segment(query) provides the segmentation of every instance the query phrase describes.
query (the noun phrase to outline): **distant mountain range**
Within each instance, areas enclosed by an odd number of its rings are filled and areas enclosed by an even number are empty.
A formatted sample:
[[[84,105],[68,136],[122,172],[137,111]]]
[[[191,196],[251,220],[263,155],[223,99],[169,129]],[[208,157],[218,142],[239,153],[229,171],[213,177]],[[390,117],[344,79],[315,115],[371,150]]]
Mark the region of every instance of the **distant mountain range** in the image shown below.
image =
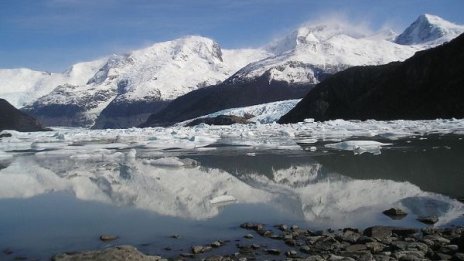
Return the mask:
[[[27,69],[0,69],[0,97],[36,117],[46,125],[77,126],[100,128],[125,128],[139,125],[146,126],[164,125],[196,117],[224,109],[303,97],[313,86],[335,73],[353,66],[385,64],[394,61],[402,61],[412,56],[415,52],[439,45],[452,39],[464,31],[464,26],[456,25],[433,15],[422,15],[399,36],[390,31],[385,31],[367,34],[356,29],[337,24],[319,24],[302,26],[290,34],[259,49],[224,50],[212,39],[196,36],[191,36],[157,44],[122,55],[115,55],[90,62],[76,64],[63,73],[50,73],[34,71]]]
[[[368,119],[387,120],[406,119],[411,120],[445,118],[464,118],[464,112],[464,42],[464,33],[447,43],[431,49],[418,52],[412,57],[403,62],[398,62],[377,66],[364,66],[354,67],[338,73],[316,86],[310,93],[289,112],[280,119],[278,123],[292,123],[302,121],[307,118],[312,118],[318,121],[322,121],[334,119],[357,119],[364,120]]]

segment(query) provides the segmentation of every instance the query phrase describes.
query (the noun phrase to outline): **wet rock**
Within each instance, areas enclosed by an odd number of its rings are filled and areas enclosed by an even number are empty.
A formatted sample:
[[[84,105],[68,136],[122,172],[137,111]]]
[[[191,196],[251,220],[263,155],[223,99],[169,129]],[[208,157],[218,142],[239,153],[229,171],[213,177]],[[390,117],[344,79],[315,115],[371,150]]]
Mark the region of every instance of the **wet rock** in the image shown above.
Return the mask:
[[[453,257],[450,255],[442,253],[436,253],[436,255],[434,257],[435,260],[451,260]]]
[[[450,244],[451,241],[450,240],[438,235],[428,235],[423,237],[424,241],[427,240],[433,241],[434,245],[446,245]]]
[[[457,252],[458,252],[459,248],[457,245],[447,245],[442,247],[441,247],[439,251],[446,254],[453,254]]]
[[[368,249],[373,253],[379,253],[383,251],[384,250],[386,246],[385,245],[378,242],[369,242],[365,244],[367,248]]]
[[[260,245],[256,244],[252,244],[251,247],[251,248],[255,250],[260,248]]]
[[[392,231],[391,227],[379,226],[373,226],[375,227],[370,227],[365,229],[363,233],[366,236],[376,238],[384,238],[391,237],[392,235]]]
[[[192,246],[191,251],[193,254],[197,254],[204,253],[211,250],[211,247],[209,246],[202,246],[198,245],[196,246]]]
[[[403,218],[408,215],[407,214],[407,213],[401,209],[397,208],[390,208],[390,209],[383,211],[383,215],[384,214],[393,219],[398,220]]]
[[[312,252],[310,247],[308,246],[303,246],[300,248],[300,252],[307,254],[311,254],[314,252]]]
[[[464,253],[457,253],[453,256],[452,260],[460,261],[464,261]]]
[[[132,246],[119,246],[117,247],[94,251],[83,252],[71,254],[62,254],[54,256],[51,260],[58,261],[74,261],[97,260],[108,260],[121,261],[125,260],[140,261],[156,261],[167,260],[157,256],[151,256],[145,255]]]
[[[181,257],[192,258],[194,257],[194,254],[190,253],[181,253],[180,255]]]
[[[363,234],[366,236],[380,239],[384,239],[390,237],[392,237],[394,234],[400,236],[406,236],[414,234],[418,232],[418,230],[414,229],[406,228],[402,228],[383,226],[375,226],[365,229]]]
[[[240,225],[240,227],[245,229],[259,231],[257,230],[262,230],[264,229],[264,225],[260,224],[250,223],[244,223]]]
[[[265,237],[271,237],[273,235],[272,231],[268,230],[258,230],[257,233],[262,236]]]
[[[280,255],[281,253],[281,251],[277,249],[266,249],[265,252],[271,255]]]
[[[362,244],[356,244],[352,245],[348,245],[350,246],[346,247],[346,251],[352,252],[357,251],[367,250],[367,246]]]
[[[287,231],[289,229],[287,225],[283,224],[280,224],[276,226],[279,230],[283,231]]]
[[[439,219],[437,218],[439,217],[433,216],[424,216],[422,217],[418,217],[417,220],[425,224],[433,225],[433,224],[437,223]]]
[[[359,261],[368,261],[373,260],[373,258],[372,254],[368,251],[342,251],[341,253],[340,251],[340,256],[352,258]]]
[[[462,236],[454,238],[450,241],[451,243],[456,245],[458,246],[460,251],[463,252],[464,252],[464,233]]]
[[[358,232],[351,230],[345,230],[342,234],[337,236],[337,240],[338,239],[341,241],[343,241],[351,243],[356,243],[361,236]]]
[[[219,241],[214,241],[214,242],[209,245],[214,248],[218,248],[222,246],[224,244]]]
[[[1,252],[6,255],[12,255],[14,253],[12,249],[8,248],[5,249]]]
[[[319,255],[312,255],[314,256],[310,256],[304,259],[306,261],[324,261],[325,259]]]
[[[106,234],[104,234],[99,237],[100,240],[105,242],[106,241],[112,241],[118,239],[118,236]]]
[[[298,257],[298,252],[294,250],[289,250],[291,251],[287,251],[285,254],[287,257],[292,258],[298,258],[299,256]]]
[[[207,261],[217,261],[228,260],[226,259],[222,256],[210,256],[212,257],[208,257],[204,260]]]
[[[398,252],[394,252],[393,255],[394,257],[400,260],[417,260],[424,259],[425,255],[425,253],[418,251],[396,251]]]
[[[177,234],[173,234],[175,235],[171,235],[170,238],[177,239],[179,239],[181,236]]]
[[[255,237],[251,234],[248,234],[244,236],[244,238],[248,239],[252,239]]]

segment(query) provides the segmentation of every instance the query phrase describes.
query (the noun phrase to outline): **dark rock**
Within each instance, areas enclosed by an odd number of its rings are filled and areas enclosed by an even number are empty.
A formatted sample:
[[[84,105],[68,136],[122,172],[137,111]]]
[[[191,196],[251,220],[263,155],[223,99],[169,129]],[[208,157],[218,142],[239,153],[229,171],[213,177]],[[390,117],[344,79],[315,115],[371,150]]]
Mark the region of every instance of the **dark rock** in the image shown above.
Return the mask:
[[[180,235],[176,234],[169,236],[174,239],[179,239],[180,237]]]
[[[14,130],[24,132],[28,132],[43,131],[50,130],[43,127],[37,120],[25,113],[17,109],[5,100],[0,98],[0,132],[4,130]],[[4,137],[8,137],[8,133],[4,133]]]
[[[300,249],[300,251],[303,253],[310,254],[314,253],[310,250],[312,249],[308,246],[302,246]]]
[[[308,261],[322,261],[327,260],[322,257],[323,256],[317,255],[313,255],[308,257],[307,257],[303,260]]]
[[[439,251],[442,253],[449,254],[453,254],[457,252],[458,252],[459,248],[457,245],[448,245],[441,247]]]
[[[12,249],[8,248],[4,249],[2,252],[4,253],[2,254],[8,255],[12,255],[14,253]]]
[[[376,238],[384,238],[391,237],[393,232],[391,227],[379,226],[373,226],[375,227],[370,227],[365,229],[363,233],[366,236]]]
[[[418,230],[414,229],[406,228],[402,228],[383,226],[373,226],[375,227],[370,227],[364,230],[364,235],[370,237],[382,239],[390,237],[394,234],[401,236],[406,236],[414,234],[418,232]]]
[[[118,236],[106,234],[101,235],[99,238],[101,241],[112,241],[118,239]]]
[[[352,245],[348,245],[350,246],[346,247],[346,251],[352,252],[359,251],[367,250],[367,246],[362,244],[356,244]]]
[[[283,231],[287,231],[289,229],[287,225],[283,224],[278,225],[276,226],[279,230]]]
[[[382,252],[385,248],[386,246],[378,242],[369,242],[365,244],[367,248],[368,249],[373,253],[378,253]]]
[[[464,82],[464,62],[464,35],[461,35],[445,44],[428,50],[416,52],[414,56],[402,62],[395,62],[378,66],[363,66],[353,67],[338,73],[321,82],[308,93],[306,97],[277,122],[282,123],[291,123],[300,122],[307,118],[313,118],[317,121],[322,121],[334,119],[357,119],[361,120],[372,119],[380,120],[411,119],[464,118],[464,93],[462,89]]]
[[[464,253],[457,253],[453,256],[452,260],[459,261],[464,261]]]
[[[252,244],[251,247],[251,248],[255,250],[260,248],[260,245],[256,244]]]
[[[158,261],[165,260],[158,256],[147,256],[140,252],[135,248],[131,246],[117,246],[119,247],[108,248],[103,250],[83,252],[71,254],[62,254],[52,257],[52,260],[57,261],[73,261],[96,260],[122,260],[145,261]]]
[[[181,253],[180,256],[189,258],[193,258],[194,256],[194,254],[190,253]]]
[[[342,251],[341,253],[340,251],[340,256],[349,257],[359,261],[368,261],[373,260],[373,257],[371,253],[367,251]]]
[[[424,216],[422,217],[418,217],[417,220],[425,224],[429,224],[432,225],[438,222],[438,217],[434,216]]]
[[[285,255],[290,258],[298,258],[299,256],[298,257],[298,252],[294,250],[290,250],[286,252]]]
[[[463,252],[464,252],[464,233],[462,236],[454,238],[449,242],[456,245],[458,245],[460,251]]]
[[[251,234],[248,234],[244,236],[244,238],[248,239],[252,239],[255,237]]]
[[[383,215],[384,214],[388,216],[393,219],[398,220],[404,218],[406,215],[407,217],[407,213],[402,210],[398,208],[393,208],[383,211]]]
[[[396,251],[398,252],[394,252],[393,255],[394,257],[400,260],[420,260],[424,259],[425,255],[425,253],[418,251]]]
[[[447,254],[441,253],[436,253],[435,257],[437,261],[438,260],[450,260],[454,257],[452,256]]]
[[[208,117],[196,119],[187,124],[186,126],[195,126],[200,124],[217,125],[224,125],[241,124],[245,124],[249,123],[247,119],[245,117],[241,117],[232,115],[218,115],[220,116],[212,117]]]
[[[3,138],[13,137],[12,136],[12,134],[10,133],[0,133],[0,139]]]
[[[209,245],[212,247],[215,248],[221,247],[223,244],[219,241],[215,241]]]
[[[248,223],[244,223],[240,225],[240,227],[245,229],[258,231],[259,230],[263,230],[264,228],[265,227],[261,224]]]
[[[266,249],[265,252],[271,255],[280,255],[281,253],[281,251],[277,249]]]
[[[209,246],[201,246],[197,245],[199,246],[192,246],[191,250],[193,254],[197,254],[204,253],[211,250],[211,247]]]

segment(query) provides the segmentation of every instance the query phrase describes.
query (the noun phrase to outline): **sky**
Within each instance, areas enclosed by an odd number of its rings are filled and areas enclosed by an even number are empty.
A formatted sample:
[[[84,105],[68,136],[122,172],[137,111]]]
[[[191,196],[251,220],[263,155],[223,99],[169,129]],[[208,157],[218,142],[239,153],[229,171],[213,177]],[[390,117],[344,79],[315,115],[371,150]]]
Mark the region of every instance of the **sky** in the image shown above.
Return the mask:
[[[420,15],[426,13],[437,15],[455,23],[464,24],[464,0],[282,0],[0,0],[0,68],[27,68],[60,73],[76,62],[88,61],[116,53],[122,53],[151,45],[156,42],[166,41],[187,35],[200,35],[214,39],[224,48],[240,48],[259,47],[296,29],[299,25],[327,19],[338,19],[364,25],[375,31],[384,28],[391,28],[399,33],[416,19]]]

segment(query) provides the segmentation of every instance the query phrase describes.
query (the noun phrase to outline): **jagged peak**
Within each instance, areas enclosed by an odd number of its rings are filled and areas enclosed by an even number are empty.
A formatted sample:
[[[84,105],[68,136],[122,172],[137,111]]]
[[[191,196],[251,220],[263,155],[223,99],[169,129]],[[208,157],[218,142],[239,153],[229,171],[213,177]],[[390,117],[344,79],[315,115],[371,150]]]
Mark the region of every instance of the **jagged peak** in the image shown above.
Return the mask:
[[[453,38],[464,31],[464,26],[455,24],[444,19],[438,16],[429,14],[422,14],[408,27],[395,40],[396,43],[404,45],[423,44],[429,42],[435,41],[443,37],[447,37],[446,40],[450,40],[448,38]]]

